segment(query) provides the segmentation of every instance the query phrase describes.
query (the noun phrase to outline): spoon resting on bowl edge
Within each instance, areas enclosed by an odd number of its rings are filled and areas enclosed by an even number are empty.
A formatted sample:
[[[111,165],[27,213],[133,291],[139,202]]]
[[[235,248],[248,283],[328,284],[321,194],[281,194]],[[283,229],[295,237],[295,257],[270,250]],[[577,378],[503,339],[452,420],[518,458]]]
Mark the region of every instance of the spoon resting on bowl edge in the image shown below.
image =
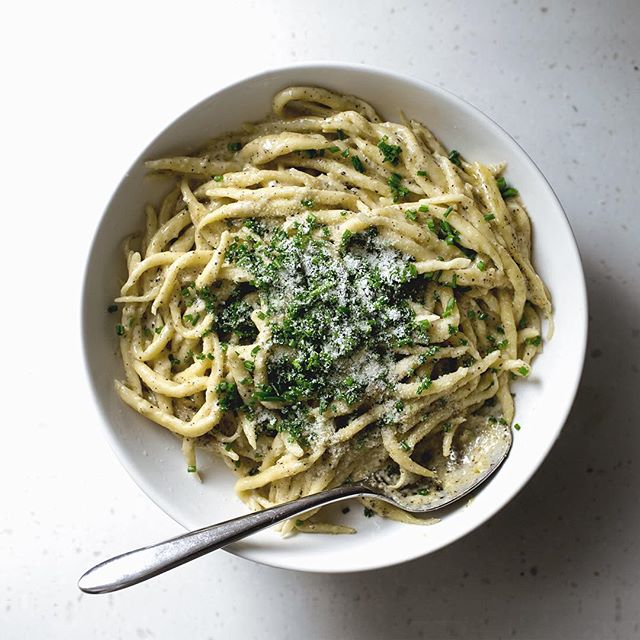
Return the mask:
[[[468,494],[483,483],[498,469],[509,453],[512,442],[512,432],[508,426],[491,422],[487,427],[476,431],[461,441],[448,457],[436,456],[432,462],[438,473],[438,486],[426,496],[404,495],[402,490],[394,490],[383,484],[375,475],[357,482],[343,485],[276,506],[183,534],[162,542],[125,553],[104,561],[87,571],[79,580],[78,586],[83,592],[93,594],[113,592],[144,581],[210,552],[229,545],[266,528],[314,509],[350,498],[365,497],[384,501],[411,513],[428,513],[444,508]]]

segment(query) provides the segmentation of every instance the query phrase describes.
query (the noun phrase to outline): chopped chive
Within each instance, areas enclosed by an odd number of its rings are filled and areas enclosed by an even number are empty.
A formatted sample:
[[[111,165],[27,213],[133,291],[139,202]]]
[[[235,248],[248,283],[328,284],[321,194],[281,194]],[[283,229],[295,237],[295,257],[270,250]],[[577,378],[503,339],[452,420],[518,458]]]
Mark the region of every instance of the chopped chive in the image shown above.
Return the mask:
[[[373,510],[367,507],[365,507],[364,510],[364,516],[370,518],[371,516],[372,518],[375,513]]]
[[[307,208],[312,208],[314,205],[314,201],[311,199],[302,199],[301,202],[302,205]]]
[[[484,215],[484,220],[488,222],[489,222],[495,219],[495,215],[491,213],[492,214],[488,214]]]
[[[213,180],[217,182],[219,182],[223,181],[224,176],[222,175],[215,175],[214,177],[213,175]]]
[[[347,136],[346,135],[342,129],[338,129],[336,133],[339,140],[343,140],[346,139]]]
[[[193,473],[197,472],[197,470],[196,465],[188,465],[187,468],[187,472],[189,473]]]
[[[404,451],[407,452],[411,451],[411,447],[405,440],[399,442],[399,444],[400,448]]]
[[[428,175],[426,171],[420,170],[421,171],[417,171],[417,175],[421,177],[427,177],[427,175]]]
[[[447,303],[442,317],[445,318],[451,316],[454,308],[456,305],[456,301],[454,297],[451,297]]]
[[[460,167],[461,166],[460,153],[456,150],[454,149],[449,153],[448,158],[452,163]]]
[[[115,328],[116,334],[119,336],[123,336],[125,333],[125,327],[121,324],[117,324]]]
[[[242,147],[242,143],[238,142],[232,142],[227,145],[227,149],[232,152],[236,152],[240,150]]]
[[[184,319],[188,321],[192,326],[195,326],[200,318],[200,314],[198,313],[194,315],[192,314],[186,314],[184,315]]]
[[[521,425],[519,423],[515,423],[514,425],[514,429],[518,431],[521,430]]]
[[[512,197],[519,195],[518,190],[511,186],[507,184],[506,180],[502,175],[496,179],[496,183],[503,198],[507,198]]]
[[[117,304],[112,304],[107,307],[108,314],[109,313],[113,313],[117,311],[118,309],[118,308]]]
[[[402,185],[402,177],[396,173],[392,173],[390,178],[388,179],[387,183],[390,188],[391,194],[393,198],[393,202],[397,203],[409,193],[408,189]]]
[[[517,370],[520,375],[524,377],[525,377],[529,375],[529,368],[525,366],[522,366],[517,369]]]
[[[295,521],[295,525],[296,527],[300,527],[300,526],[304,525],[304,521],[300,519],[296,519]]]
[[[541,344],[541,340],[542,340],[540,335],[537,336],[528,338],[525,339],[525,343],[529,345],[535,346],[539,346]]]
[[[418,210],[423,213],[425,213],[429,211],[429,209],[428,205],[421,205]]]
[[[342,157],[346,158],[350,156],[350,150],[348,149],[346,149],[341,153]]]
[[[356,154],[351,157],[351,161],[353,166],[357,171],[361,173],[365,173],[365,169],[363,164],[361,160]]]
[[[250,361],[246,360],[248,361],[244,361],[243,364],[244,367],[247,371],[252,372],[255,370],[255,366],[254,362]]]
[[[380,151],[383,156],[383,162],[389,162],[395,166],[399,163],[399,158],[402,148],[398,145],[392,145],[388,143],[388,137],[384,136],[377,145]]]
[[[346,246],[348,244],[349,240],[353,235],[353,232],[352,232],[348,229],[343,232],[343,234],[341,240],[341,244],[342,246]]]
[[[453,207],[449,206],[445,211],[443,214],[444,219],[445,218],[449,218],[448,217],[453,210]]]
[[[475,319],[476,317],[476,313],[474,310],[471,310],[467,311],[467,317],[470,319]]]
[[[340,151],[339,147],[334,145],[335,146],[332,146],[328,147],[328,151],[332,153],[336,153]]]
[[[427,226],[432,233],[437,233],[435,222],[432,218],[428,218],[426,222]]]
[[[427,376],[422,379],[416,391],[417,394],[419,395],[424,391],[428,389],[431,386],[432,382],[431,377]]]
[[[486,267],[485,263],[483,260],[479,260],[476,265],[476,266],[481,272],[485,271]]]
[[[405,211],[405,216],[408,220],[415,221],[416,221],[417,217],[417,211],[415,210],[410,210],[412,209]]]

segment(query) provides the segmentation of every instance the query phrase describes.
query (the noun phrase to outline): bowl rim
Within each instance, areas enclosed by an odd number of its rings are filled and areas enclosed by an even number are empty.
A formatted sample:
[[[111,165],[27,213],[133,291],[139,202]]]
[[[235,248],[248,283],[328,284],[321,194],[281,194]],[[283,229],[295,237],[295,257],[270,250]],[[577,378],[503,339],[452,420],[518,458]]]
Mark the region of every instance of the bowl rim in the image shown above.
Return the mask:
[[[516,140],[501,126],[472,103],[437,85],[391,70],[360,63],[324,60],[298,62],[266,68],[224,85],[176,116],[157,134],[148,143],[129,166],[110,196],[98,220],[86,255],[81,288],[80,314],[82,353],[84,372],[100,417],[101,430],[116,458],[141,491],[158,507],[175,522],[184,528],[189,528],[162,505],[155,490],[138,470],[130,454],[117,438],[103,400],[91,371],[90,354],[88,287],[91,259],[113,202],[131,172],[146,156],[148,151],[173,125],[218,96],[248,82],[256,82],[285,72],[324,69],[385,77],[411,85],[423,92],[431,93],[454,103],[472,113],[509,144],[525,161],[542,182],[561,216],[557,222],[562,224],[572,241],[564,248],[577,266],[576,296],[581,313],[576,314],[575,332],[579,333],[577,359],[574,378],[570,383],[564,404],[557,412],[558,427],[542,448],[539,462],[524,473],[474,522],[464,525],[453,535],[440,539],[427,550],[411,544],[401,558],[381,554],[358,568],[328,566],[324,568],[305,568],[289,562],[270,562],[268,558],[256,558],[230,547],[224,551],[272,567],[316,573],[350,573],[384,568],[402,564],[437,551],[459,540],[487,522],[516,497],[542,466],[568,419],[583,375],[588,335],[588,298],[583,264],[575,235],[562,205],[553,188],[536,163]]]

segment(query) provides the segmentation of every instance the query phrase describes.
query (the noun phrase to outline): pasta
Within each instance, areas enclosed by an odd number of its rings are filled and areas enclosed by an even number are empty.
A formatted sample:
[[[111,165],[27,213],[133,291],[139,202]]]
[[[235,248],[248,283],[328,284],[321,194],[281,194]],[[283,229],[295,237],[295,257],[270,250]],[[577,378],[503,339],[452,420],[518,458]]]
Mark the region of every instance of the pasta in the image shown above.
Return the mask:
[[[275,95],[270,117],[214,140],[195,155],[148,161],[149,171],[170,177],[172,186],[158,207],[147,205],[145,229],[125,242],[127,277],[115,302],[123,307],[118,332],[125,377],[114,385],[124,403],[181,438],[188,471],[198,475],[196,456],[205,451],[217,454],[238,477],[236,491],[249,507],[256,510],[375,474],[377,480],[419,503],[439,481],[437,460],[451,460],[464,433],[492,422],[511,424],[515,415],[510,380],[527,376],[541,343],[541,323],[552,311],[548,292],[531,264],[531,222],[515,190],[501,177],[505,166],[466,161],[456,150],[448,151],[422,123],[404,118],[403,123],[386,122],[363,100],[313,87],[290,87]],[[283,526],[283,531],[350,532],[349,528],[323,521],[321,515],[310,513]],[[425,522],[390,506],[370,501],[367,510],[409,522]]]

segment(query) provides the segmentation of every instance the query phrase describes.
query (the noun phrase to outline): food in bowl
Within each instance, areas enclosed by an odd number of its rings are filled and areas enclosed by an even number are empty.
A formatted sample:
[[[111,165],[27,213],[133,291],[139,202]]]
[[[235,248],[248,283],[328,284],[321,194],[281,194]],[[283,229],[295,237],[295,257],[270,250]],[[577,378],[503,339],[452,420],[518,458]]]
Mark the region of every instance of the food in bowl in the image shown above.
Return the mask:
[[[277,93],[268,119],[214,139],[195,155],[150,160],[149,170],[171,176],[172,184],[158,207],[147,205],[145,229],[125,243],[128,278],[121,290],[122,317],[116,327],[126,377],[115,384],[119,396],[136,411],[180,436],[189,472],[198,474],[196,451],[216,453],[238,476],[236,492],[252,509],[260,509],[370,475],[417,504],[441,483],[440,470],[456,457],[459,442],[494,421],[511,424],[515,414],[510,379],[527,376],[541,343],[541,320],[552,316],[548,290],[531,264],[531,224],[516,190],[502,177],[504,166],[467,161],[457,150],[448,150],[418,121],[384,122],[367,102],[316,87],[293,87]],[[285,525],[283,530],[338,533],[352,531],[312,513]],[[367,507],[381,515],[412,522],[424,521],[392,507],[373,502]]]

